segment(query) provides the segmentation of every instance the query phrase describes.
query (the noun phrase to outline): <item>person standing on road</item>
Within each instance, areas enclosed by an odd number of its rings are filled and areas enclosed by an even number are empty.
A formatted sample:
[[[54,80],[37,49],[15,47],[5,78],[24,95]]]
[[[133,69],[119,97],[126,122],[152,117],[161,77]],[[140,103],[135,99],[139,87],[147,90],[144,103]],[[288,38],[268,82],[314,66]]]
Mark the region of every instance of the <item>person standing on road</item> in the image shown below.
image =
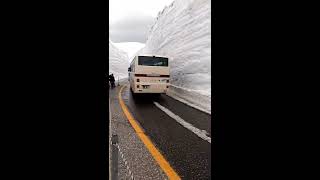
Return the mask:
[[[115,79],[113,74],[111,74],[110,77],[111,87],[114,88],[115,86]]]

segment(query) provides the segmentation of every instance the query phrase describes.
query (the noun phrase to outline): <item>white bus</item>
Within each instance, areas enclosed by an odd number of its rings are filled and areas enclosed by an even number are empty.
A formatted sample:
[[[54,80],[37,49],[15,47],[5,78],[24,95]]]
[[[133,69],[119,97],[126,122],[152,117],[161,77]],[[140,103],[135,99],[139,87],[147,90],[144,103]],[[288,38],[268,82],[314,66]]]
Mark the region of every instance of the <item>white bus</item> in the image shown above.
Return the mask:
[[[128,67],[129,74],[130,88],[133,93],[156,93],[158,94],[166,92],[167,88],[169,88],[169,77],[170,79],[169,70],[169,62],[168,58],[164,57],[148,56],[135,56],[131,63],[129,69]]]

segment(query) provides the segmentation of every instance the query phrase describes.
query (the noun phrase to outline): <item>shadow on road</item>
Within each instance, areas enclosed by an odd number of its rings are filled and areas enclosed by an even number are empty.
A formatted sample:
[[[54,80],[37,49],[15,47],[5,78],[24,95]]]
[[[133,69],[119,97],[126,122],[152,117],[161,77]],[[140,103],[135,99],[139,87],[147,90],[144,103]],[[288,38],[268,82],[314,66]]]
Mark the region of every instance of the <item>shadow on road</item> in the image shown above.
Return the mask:
[[[129,89],[129,93],[127,93],[123,96],[128,96],[130,97],[125,97],[123,98],[127,98],[133,101],[135,105],[136,104],[153,104],[154,101],[159,101],[161,98],[161,94],[133,94]]]
[[[136,94],[134,95],[130,93],[130,95],[132,99],[135,103],[136,104],[153,104],[154,101],[158,101],[161,97],[161,95],[151,94]]]

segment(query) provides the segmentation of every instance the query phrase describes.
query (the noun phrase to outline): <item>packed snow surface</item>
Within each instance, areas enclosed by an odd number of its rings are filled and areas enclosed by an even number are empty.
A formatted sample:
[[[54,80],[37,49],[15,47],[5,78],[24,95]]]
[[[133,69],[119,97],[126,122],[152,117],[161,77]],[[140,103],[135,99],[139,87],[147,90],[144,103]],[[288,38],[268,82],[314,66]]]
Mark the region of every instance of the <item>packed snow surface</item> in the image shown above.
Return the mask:
[[[159,14],[154,24],[149,31],[145,47],[139,52],[139,55],[155,55],[169,57],[169,62],[171,77],[171,82],[172,86],[169,90],[168,94],[174,96],[178,96],[190,102],[196,103],[197,105],[210,111],[211,109],[211,25],[211,0],[176,0],[169,6],[164,8]]]
[[[128,69],[129,65],[128,58],[129,60],[127,53],[124,52],[119,49],[109,40],[109,74],[113,73],[116,79],[120,79],[127,78],[128,76]]]

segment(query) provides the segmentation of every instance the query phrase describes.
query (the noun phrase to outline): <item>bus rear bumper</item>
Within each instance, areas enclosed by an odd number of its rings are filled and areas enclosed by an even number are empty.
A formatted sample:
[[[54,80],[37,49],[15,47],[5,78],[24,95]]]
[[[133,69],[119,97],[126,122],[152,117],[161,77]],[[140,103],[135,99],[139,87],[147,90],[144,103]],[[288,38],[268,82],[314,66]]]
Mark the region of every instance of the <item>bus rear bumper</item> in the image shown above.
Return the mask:
[[[156,91],[152,90],[141,89],[137,89],[132,92],[137,93],[141,93],[156,94],[165,94],[166,92],[166,90],[160,90]]]
[[[156,94],[164,94],[168,91],[167,90],[166,86],[162,88],[136,88],[132,91],[135,93],[141,93]]]

